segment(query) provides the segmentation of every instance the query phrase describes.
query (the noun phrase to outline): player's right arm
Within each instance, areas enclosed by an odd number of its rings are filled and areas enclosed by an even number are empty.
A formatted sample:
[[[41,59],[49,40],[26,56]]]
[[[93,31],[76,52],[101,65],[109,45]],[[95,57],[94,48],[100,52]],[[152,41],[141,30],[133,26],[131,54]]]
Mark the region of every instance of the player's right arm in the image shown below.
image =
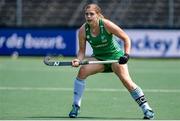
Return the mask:
[[[79,44],[79,48],[77,56],[77,58],[73,59],[72,62],[72,66],[74,67],[78,67],[79,66],[79,62],[83,60],[85,56],[86,44],[86,39],[85,28],[85,24],[83,24],[80,28],[78,34]]]

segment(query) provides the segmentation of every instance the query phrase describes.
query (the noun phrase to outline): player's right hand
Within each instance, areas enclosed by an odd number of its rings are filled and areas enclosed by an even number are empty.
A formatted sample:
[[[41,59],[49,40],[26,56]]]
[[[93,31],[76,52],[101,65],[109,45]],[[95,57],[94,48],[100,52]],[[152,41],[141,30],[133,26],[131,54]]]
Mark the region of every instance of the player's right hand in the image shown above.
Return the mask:
[[[80,66],[79,62],[80,64],[80,60],[76,58],[77,59],[73,59],[72,62],[72,66],[75,67],[79,67]]]
[[[121,57],[119,59],[119,64],[126,64],[128,62],[129,58],[129,54],[126,54],[126,53]]]

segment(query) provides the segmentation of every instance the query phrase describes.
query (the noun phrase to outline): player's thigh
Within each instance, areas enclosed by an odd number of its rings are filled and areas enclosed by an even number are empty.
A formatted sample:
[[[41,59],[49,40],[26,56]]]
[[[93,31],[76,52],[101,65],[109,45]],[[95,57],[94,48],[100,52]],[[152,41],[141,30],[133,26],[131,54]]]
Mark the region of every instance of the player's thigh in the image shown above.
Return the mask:
[[[119,78],[127,89],[130,91],[136,88],[137,85],[133,82],[129,74],[128,68],[127,64],[119,64],[116,63],[112,64],[112,69],[114,72]]]
[[[78,74],[78,78],[83,79],[87,78],[90,74],[91,75],[101,72],[105,71],[104,70],[104,65],[102,64],[89,64],[87,65],[83,65],[81,66],[79,71]],[[93,61],[97,60],[94,58],[89,58],[88,60],[92,60],[90,61],[94,60]]]

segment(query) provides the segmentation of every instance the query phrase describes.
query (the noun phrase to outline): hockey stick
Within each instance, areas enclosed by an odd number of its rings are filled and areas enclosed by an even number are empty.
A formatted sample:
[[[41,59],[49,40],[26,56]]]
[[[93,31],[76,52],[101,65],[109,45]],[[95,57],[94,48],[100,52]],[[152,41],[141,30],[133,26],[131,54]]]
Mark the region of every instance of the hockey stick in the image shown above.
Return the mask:
[[[48,66],[72,66],[72,62],[68,61],[63,61],[51,60],[51,57],[47,56],[46,58],[45,56],[44,63]],[[118,60],[114,60],[100,61],[90,61],[84,60],[86,61],[80,61],[80,65],[95,64],[105,64],[116,63],[120,62]]]

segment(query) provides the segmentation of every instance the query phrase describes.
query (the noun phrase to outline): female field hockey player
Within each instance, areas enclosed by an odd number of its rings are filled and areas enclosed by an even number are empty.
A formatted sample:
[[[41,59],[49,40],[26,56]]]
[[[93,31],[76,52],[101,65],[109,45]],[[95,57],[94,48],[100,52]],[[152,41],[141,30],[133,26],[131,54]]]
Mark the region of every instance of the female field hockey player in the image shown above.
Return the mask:
[[[109,20],[104,18],[101,12],[101,8],[98,5],[94,4],[88,4],[85,8],[85,16],[86,22],[80,27],[78,36],[79,38],[79,49],[78,53],[77,58],[72,60],[72,65],[73,67],[77,67],[79,66],[79,62],[84,59],[85,55],[86,43],[87,40],[89,42],[93,50],[93,56],[92,60],[117,60],[119,59],[121,64],[116,63],[108,64],[102,64],[84,65],[80,67],[78,74],[75,80],[74,81],[74,95],[72,109],[69,114],[70,119],[71,118],[76,118],[78,115],[80,109],[82,96],[85,89],[85,80],[88,76],[101,72],[114,72],[119,78],[123,84],[127,89],[130,93],[133,99],[137,102],[139,106],[142,110],[144,114],[144,119],[153,119],[154,117],[154,113],[147,101],[141,88],[133,82],[129,74],[128,69],[127,62],[129,58],[131,43],[130,39],[126,33],[119,27],[115,24]],[[122,40],[124,41],[124,51],[120,48],[118,44],[113,37],[114,35],[118,37]]]

